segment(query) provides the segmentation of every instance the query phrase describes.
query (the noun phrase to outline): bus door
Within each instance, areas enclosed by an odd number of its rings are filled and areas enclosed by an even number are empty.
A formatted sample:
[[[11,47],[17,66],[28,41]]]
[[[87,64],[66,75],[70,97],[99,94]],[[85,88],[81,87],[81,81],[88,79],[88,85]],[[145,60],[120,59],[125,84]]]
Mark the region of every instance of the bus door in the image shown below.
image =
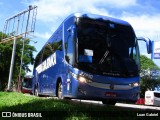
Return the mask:
[[[68,66],[68,68],[67,72],[68,70],[67,74],[66,83],[65,90],[67,95],[71,95],[72,91],[72,86],[73,82],[71,78],[71,74],[68,72],[70,71]]]
[[[72,85],[73,83],[71,77],[70,71],[73,71],[70,69],[73,69],[75,61],[75,29],[72,25],[70,28],[71,29],[67,31],[68,33],[66,39],[67,37],[65,44],[66,51],[65,56],[65,58],[67,62],[67,69],[66,84],[67,84],[64,89],[66,89],[64,90],[68,93],[66,94],[69,95],[72,93],[72,89],[73,85]]]

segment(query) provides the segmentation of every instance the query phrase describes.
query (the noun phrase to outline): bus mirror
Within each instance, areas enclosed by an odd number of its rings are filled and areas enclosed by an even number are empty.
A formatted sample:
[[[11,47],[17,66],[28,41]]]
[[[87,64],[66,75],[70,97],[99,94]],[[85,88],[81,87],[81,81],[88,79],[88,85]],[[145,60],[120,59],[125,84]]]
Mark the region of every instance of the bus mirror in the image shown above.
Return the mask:
[[[69,32],[71,32],[71,27],[72,29],[71,25],[67,30]]]
[[[67,30],[69,33],[70,31],[73,39],[74,41],[76,37],[76,27],[73,25],[71,25]]]
[[[73,25],[71,25],[67,30],[68,32],[72,32],[72,34],[75,33],[76,27]]]
[[[76,36],[77,38],[76,31],[76,27],[74,26],[73,25],[71,30],[73,30],[71,32],[73,40],[74,41],[76,41]]]
[[[76,32],[76,27],[74,26],[72,26],[72,34],[74,35]]]
[[[152,45],[153,47],[152,42],[149,38],[138,37],[137,40],[140,40],[146,42],[147,52],[149,54],[153,53],[152,52]]]

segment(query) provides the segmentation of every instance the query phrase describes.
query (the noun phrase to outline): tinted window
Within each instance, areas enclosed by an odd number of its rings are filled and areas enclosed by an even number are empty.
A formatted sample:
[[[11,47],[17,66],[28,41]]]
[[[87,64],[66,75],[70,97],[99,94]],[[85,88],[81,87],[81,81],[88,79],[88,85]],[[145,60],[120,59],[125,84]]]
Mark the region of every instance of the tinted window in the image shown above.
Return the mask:
[[[37,56],[35,60],[34,68],[36,68],[42,61],[42,51],[40,51]]]
[[[154,93],[154,96],[160,98],[160,93]]]
[[[47,58],[57,50],[62,50],[62,40],[54,42],[51,44],[50,43],[46,44],[46,45],[43,50],[43,57],[42,61],[43,61]]]
[[[24,78],[24,80],[22,86],[28,88],[32,88],[32,79],[30,78]]]
[[[120,24],[102,20],[101,19],[97,20],[96,20],[81,18],[78,22],[77,28],[78,44],[78,52],[79,68],[89,72],[98,72],[101,74],[109,75],[126,76],[126,77],[131,76],[137,76],[138,74],[138,66],[136,60],[140,58],[139,57],[137,50],[136,38],[133,30],[131,26],[127,25],[122,25]]]
[[[62,48],[62,31],[60,31],[62,30],[58,31],[55,33],[53,35],[47,43],[43,49],[43,57],[42,61],[43,61],[47,58],[57,50],[60,50],[61,52]]]
[[[69,35],[67,42],[66,44],[65,42],[66,49],[67,47],[66,52],[67,50],[66,56],[66,60],[69,64],[73,65],[73,59],[74,45],[72,39],[71,35],[70,37]]]

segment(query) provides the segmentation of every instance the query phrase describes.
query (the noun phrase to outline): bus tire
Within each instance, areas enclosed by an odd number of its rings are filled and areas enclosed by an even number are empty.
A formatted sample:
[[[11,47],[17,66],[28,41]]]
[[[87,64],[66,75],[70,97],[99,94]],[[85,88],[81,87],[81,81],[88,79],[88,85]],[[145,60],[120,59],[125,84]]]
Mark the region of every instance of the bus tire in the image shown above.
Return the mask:
[[[57,85],[57,95],[58,99],[64,99],[62,93],[62,82],[60,80]]]
[[[117,101],[113,100],[103,100],[102,103],[106,105],[115,105]]]

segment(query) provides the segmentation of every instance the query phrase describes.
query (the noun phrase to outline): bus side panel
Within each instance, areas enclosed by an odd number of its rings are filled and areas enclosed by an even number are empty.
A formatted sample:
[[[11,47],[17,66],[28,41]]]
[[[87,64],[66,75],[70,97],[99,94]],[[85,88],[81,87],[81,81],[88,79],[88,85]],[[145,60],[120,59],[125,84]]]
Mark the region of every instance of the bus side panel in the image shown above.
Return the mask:
[[[63,60],[64,62],[63,56],[64,56],[62,51],[56,51],[55,53],[48,57],[55,56],[54,60],[55,59],[57,59],[52,61],[54,61],[52,66],[51,66],[47,69],[44,71],[40,73],[37,72],[39,71],[34,70],[33,86],[33,92],[34,90],[34,86],[37,85],[38,85],[38,90],[39,94],[48,95],[55,95],[56,85],[57,80],[57,76],[61,76],[59,75],[64,74],[64,65]],[[46,64],[45,68],[47,66]],[[48,62],[47,64],[49,64]]]
[[[64,56],[63,39],[63,29],[62,24],[57,30],[50,38],[44,46],[40,52],[37,56],[37,61],[35,62],[36,64],[36,68],[34,68],[34,76],[33,91],[35,85],[38,84],[38,91],[40,94],[51,95],[55,95],[56,83],[57,75],[59,74],[63,74],[64,66],[63,64],[64,60]]]
[[[72,87],[75,86],[72,84],[75,84],[71,81],[69,72],[72,67],[73,66],[69,65],[71,63],[68,63],[65,59],[65,58],[64,56],[64,61],[65,61],[64,65],[64,69],[65,73],[63,77],[64,77],[63,80],[63,93],[64,97],[71,97],[73,96],[72,91],[74,91]],[[67,51],[68,49],[72,47],[68,45],[71,45],[68,43],[72,41],[72,31],[68,29],[71,29],[74,25],[75,27],[75,17],[71,17],[65,21],[63,25],[64,25],[63,28],[64,29],[63,32],[64,32],[63,34],[64,44],[63,42],[64,48],[64,55],[65,55],[67,54],[68,56]],[[74,53],[76,51],[73,51],[73,55]]]
[[[63,78],[62,78],[65,72],[64,65],[64,56],[63,51],[56,51],[56,64],[52,67],[49,69],[48,70],[48,77],[49,81],[48,83],[49,89],[48,89],[50,93],[51,91],[51,95],[55,95],[54,96],[56,95],[56,90],[57,80],[60,79],[61,79],[61,80],[63,84]]]
[[[38,82],[37,77],[38,79],[38,74],[36,70],[34,68],[33,71],[33,75],[34,77],[32,79],[32,94],[34,94],[35,87]]]

